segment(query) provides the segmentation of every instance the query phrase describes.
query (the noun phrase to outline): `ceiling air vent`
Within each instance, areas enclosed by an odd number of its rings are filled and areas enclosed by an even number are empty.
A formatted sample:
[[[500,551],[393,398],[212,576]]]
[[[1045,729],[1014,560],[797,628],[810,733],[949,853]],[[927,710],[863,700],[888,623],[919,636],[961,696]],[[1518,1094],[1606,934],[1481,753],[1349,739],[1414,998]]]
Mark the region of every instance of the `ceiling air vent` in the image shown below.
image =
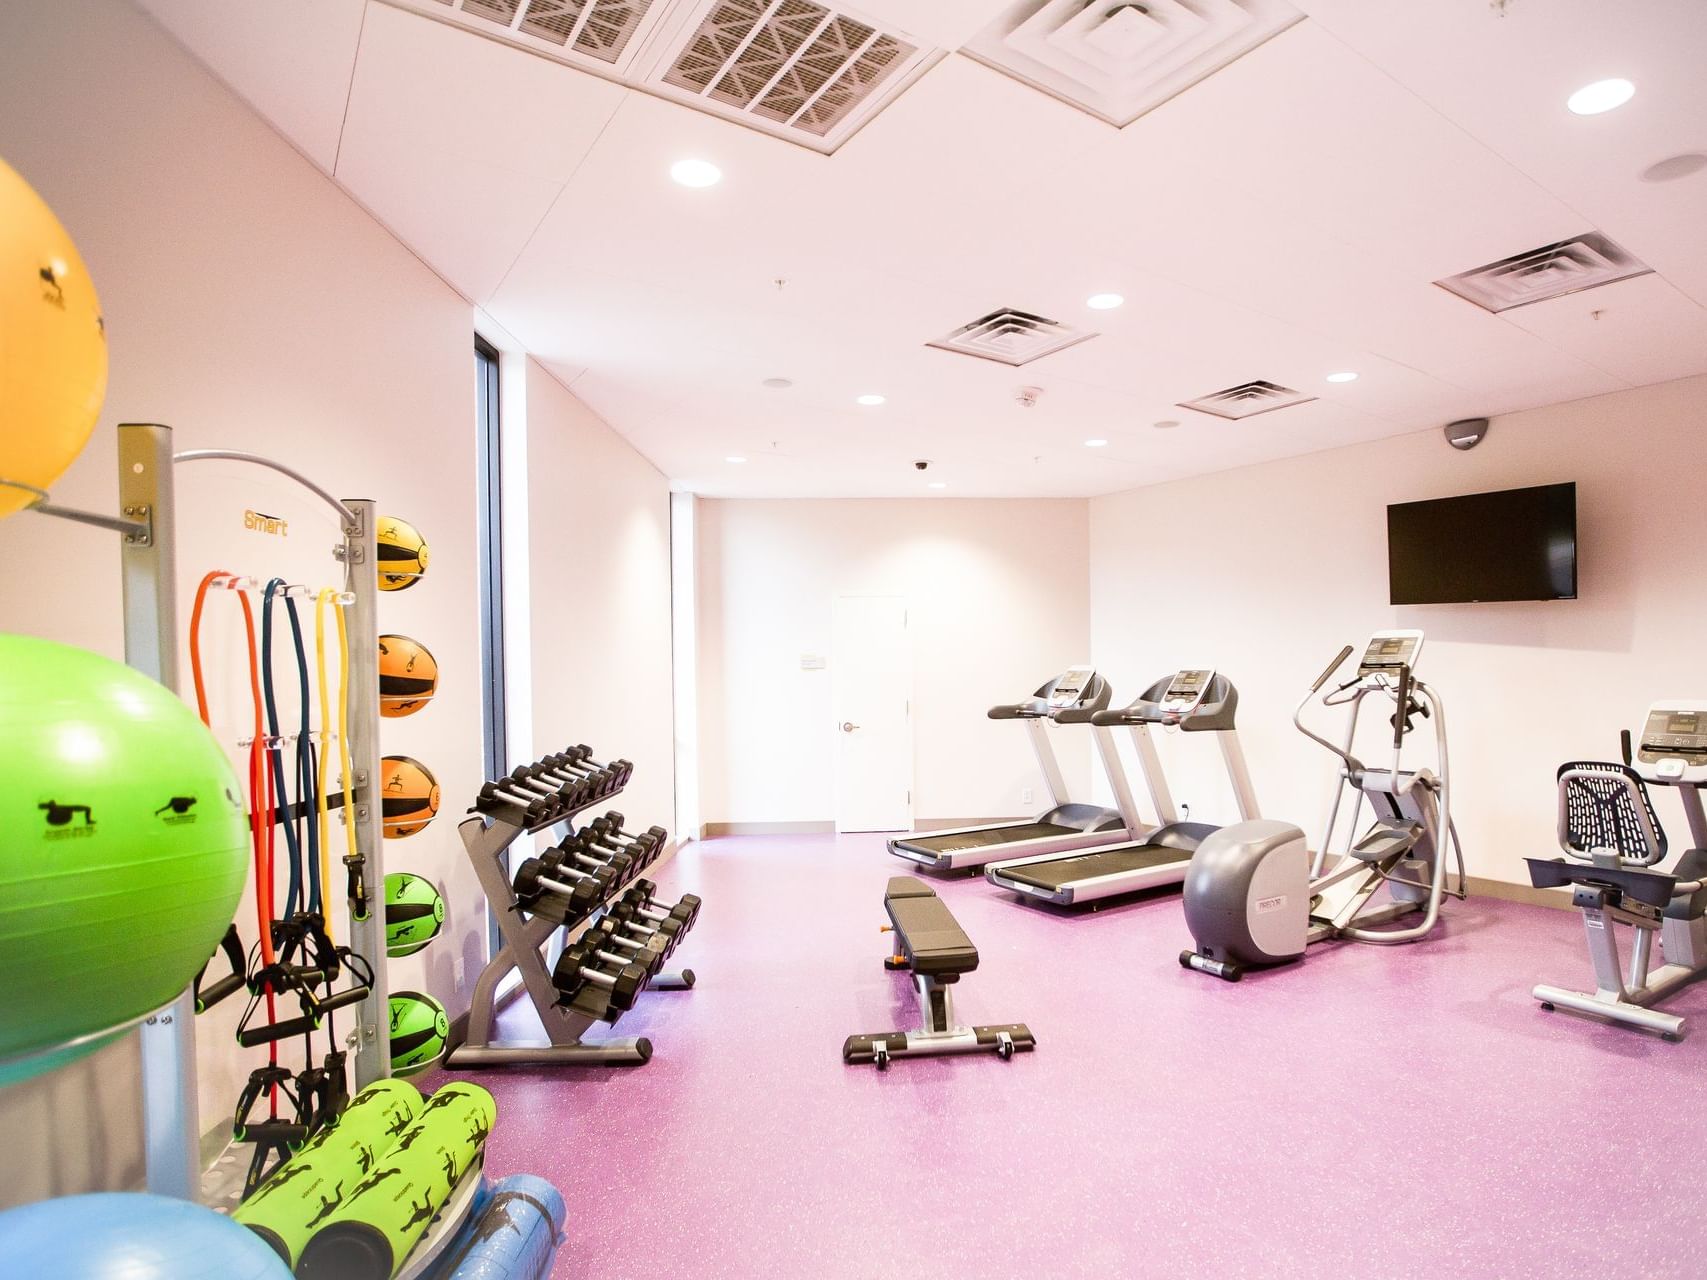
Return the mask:
[[[999,18],[965,45],[962,52],[1121,128],[1240,57],[1305,16],[1283,0],[1081,0],[1023,0],[1007,5]]]
[[[1650,268],[1599,232],[1592,232],[1538,248],[1453,276],[1433,282],[1492,313],[1496,313],[1652,272]]]
[[[613,66],[619,62],[656,0],[406,0],[400,6],[445,18],[446,10],[462,20],[459,24],[487,34],[508,34],[509,39],[525,48],[560,56],[589,58]]]
[[[1180,403],[1180,407],[1188,408],[1229,420],[1236,421],[1267,412],[1310,402],[1316,398],[1268,381],[1255,380],[1204,396],[1192,401]]]
[[[383,0],[388,4],[492,37],[644,91],[709,112],[824,153],[832,152],[943,54],[900,32],[852,11],[803,0]]]
[[[652,86],[719,113],[825,150],[823,141],[866,114],[887,85],[899,87],[902,69],[918,66],[922,52],[916,43],[861,19],[806,0],[715,0]]]
[[[1011,308],[1003,308],[961,326],[927,346],[979,357],[1018,367],[1096,336],[1095,333],[1076,330],[1060,322]]]

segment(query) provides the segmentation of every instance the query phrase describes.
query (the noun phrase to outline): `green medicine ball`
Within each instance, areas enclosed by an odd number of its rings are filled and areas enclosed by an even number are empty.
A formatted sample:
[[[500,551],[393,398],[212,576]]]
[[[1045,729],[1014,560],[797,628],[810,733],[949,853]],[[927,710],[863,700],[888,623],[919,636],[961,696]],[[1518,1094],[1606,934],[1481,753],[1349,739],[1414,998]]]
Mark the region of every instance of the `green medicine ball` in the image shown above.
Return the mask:
[[[436,1064],[446,1051],[449,1037],[449,1019],[444,1007],[430,996],[415,991],[401,991],[390,994],[389,1006],[391,1063],[394,1076],[406,1076],[418,1073]]]
[[[84,650],[30,637],[0,634],[0,1048],[0,1085],[27,1078],[92,1050],[118,1033],[101,1034],[163,1006],[185,988],[208,959],[236,909],[246,880],[248,828],[237,777],[221,746],[186,705],[160,684],[124,665]]]
[[[399,871],[385,876],[385,914],[387,955],[394,958],[417,953],[438,936],[442,928],[446,912],[444,900],[432,883],[419,875]]]

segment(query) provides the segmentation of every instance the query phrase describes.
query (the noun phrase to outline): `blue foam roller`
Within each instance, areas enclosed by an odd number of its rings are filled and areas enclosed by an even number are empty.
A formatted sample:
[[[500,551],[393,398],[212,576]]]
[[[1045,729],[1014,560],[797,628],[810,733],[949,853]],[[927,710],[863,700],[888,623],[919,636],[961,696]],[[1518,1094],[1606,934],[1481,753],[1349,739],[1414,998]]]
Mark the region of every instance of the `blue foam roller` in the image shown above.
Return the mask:
[[[565,1206],[561,1193],[550,1182],[532,1175],[516,1174],[492,1184],[482,1210],[477,1206],[437,1273],[438,1280],[547,1280],[558,1241],[564,1226]]]
[[[291,1271],[261,1239],[223,1214],[185,1201],[140,1193],[96,1193],[44,1201],[0,1213],[0,1276],[66,1280],[290,1280]]]

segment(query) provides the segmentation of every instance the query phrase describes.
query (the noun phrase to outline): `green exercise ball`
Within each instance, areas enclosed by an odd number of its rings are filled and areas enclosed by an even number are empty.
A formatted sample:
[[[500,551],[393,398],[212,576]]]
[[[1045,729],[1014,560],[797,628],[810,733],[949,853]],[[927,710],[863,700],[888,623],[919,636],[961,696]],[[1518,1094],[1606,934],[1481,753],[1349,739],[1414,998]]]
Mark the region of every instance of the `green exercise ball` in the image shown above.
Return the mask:
[[[392,992],[389,998],[389,1022],[391,1065],[394,1077],[412,1075],[434,1066],[447,1052],[450,1031],[448,1015],[442,1005],[430,996],[414,991]]]
[[[446,913],[445,903],[435,886],[423,877],[407,872],[393,872],[385,876],[385,919],[388,956],[395,958],[415,954],[436,938],[442,929]]]
[[[0,634],[0,1011],[0,1085],[27,1078],[84,1054],[118,1034],[115,1029],[167,1003],[190,983],[214,950],[237,906],[246,881],[248,828],[236,774],[216,740],[181,699],[132,668],[84,650],[31,637]]]

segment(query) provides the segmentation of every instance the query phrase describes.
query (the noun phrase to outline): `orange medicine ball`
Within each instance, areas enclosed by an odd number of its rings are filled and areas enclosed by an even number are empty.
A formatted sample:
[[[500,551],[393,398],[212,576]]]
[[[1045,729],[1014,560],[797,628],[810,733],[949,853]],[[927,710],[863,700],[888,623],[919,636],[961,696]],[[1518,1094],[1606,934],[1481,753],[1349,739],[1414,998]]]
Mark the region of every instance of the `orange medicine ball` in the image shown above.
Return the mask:
[[[384,834],[387,838],[403,838],[414,834],[426,826],[438,811],[440,800],[440,790],[434,775],[420,762],[408,756],[385,756],[382,760],[380,788]]]
[[[436,660],[425,646],[410,637],[392,634],[378,636],[380,709],[382,716],[393,718],[408,716],[421,709],[435,695],[438,676]]]

